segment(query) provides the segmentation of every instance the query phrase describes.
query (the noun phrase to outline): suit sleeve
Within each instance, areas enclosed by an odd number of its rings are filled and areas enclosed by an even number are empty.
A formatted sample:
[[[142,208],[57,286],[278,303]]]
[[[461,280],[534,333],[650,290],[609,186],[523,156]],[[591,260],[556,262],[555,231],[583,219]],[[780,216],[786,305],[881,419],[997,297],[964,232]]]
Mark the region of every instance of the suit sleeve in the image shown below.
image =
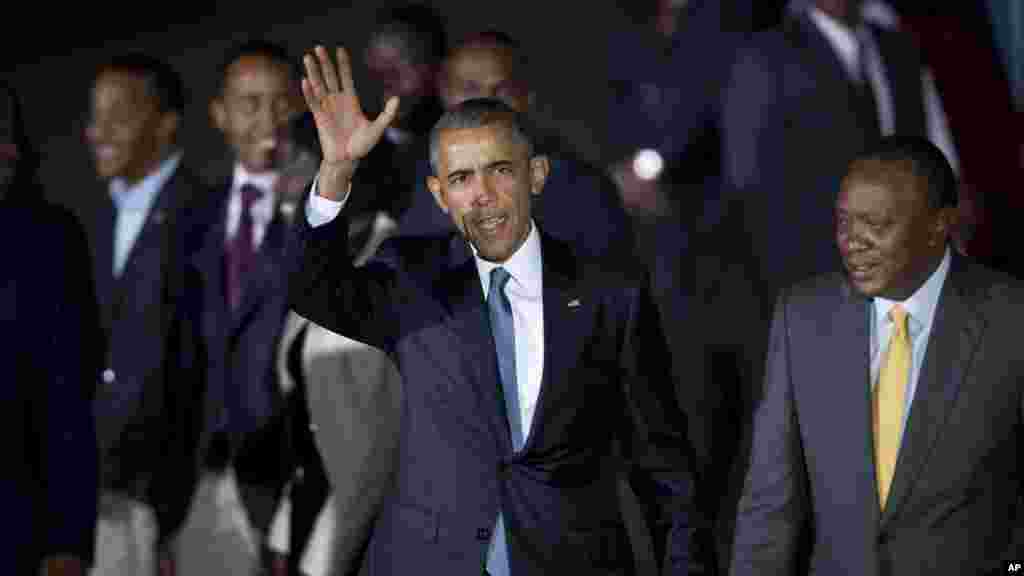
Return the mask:
[[[691,542],[707,528],[694,507],[694,471],[695,455],[687,433],[687,416],[680,410],[671,373],[668,352],[657,312],[645,283],[644,288],[636,290],[629,306],[620,366],[624,383],[624,393],[629,412],[628,441],[623,443],[628,456],[630,485],[649,511],[648,525],[651,530],[656,556],[671,574],[689,574],[691,560],[703,560],[691,557]]]
[[[92,410],[92,392],[100,361],[96,337],[100,332],[97,306],[93,291],[84,235],[70,217],[54,228],[54,254],[50,263],[53,273],[48,279],[55,283],[50,306],[53,314],[40,321],[50,346],[39,361],[43,369],[40,380],[32,385],[36,390],[33,412],[41,424],[38,449],[42,464],[42,492],[45,499],[45,538],[42,551],[43,556],[70,555],[80,558],[86,567],[93,563],[94,535],[98,504],[98,450]]]
[[[785,293],[779,298],[772,323],[763,395],[755,407],[750,462],[738,508],[730,572],[733,576],[752,575],[794,574],[797,566],[797,547],[805,528],[806,502],[806,474],[795,406],[789,364],[790,351]]]
[[[315,227],[311,226],[307,218],[296,219],[296,264],[289,278],[290,303],[294,311],[305,318],[331,331],[368,344],[391,353],[397,338],[397,317],[393,308],[402,301],[396,293],[396,274],[392,268],[373,262],[357,270],[352,264],[348,236],[348,220],[343,209],[338,216]]]

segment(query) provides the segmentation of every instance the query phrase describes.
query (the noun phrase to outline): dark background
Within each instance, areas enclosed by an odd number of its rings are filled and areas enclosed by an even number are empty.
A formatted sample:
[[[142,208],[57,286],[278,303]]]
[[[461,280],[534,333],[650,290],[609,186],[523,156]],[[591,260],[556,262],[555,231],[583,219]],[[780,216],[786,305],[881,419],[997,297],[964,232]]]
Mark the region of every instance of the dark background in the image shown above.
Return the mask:
[[[230,165],[220,135],[210,127],[208,105],[214,90],[220,56],[232,43],[256,36],[282,42],[298,57],[317,42],[332,45],[342,42],[354,52],[356,64],[375,10],[389,2],[245,2],[233,0],[202,4],[157,2],[113,3],[81,3],[69,7],[40,2],[19,5],[16,16],[5,15],[8,32],[0,40],[0,66],[11,75],[24,103],[29,132],[42,154],[42,178],[49,198],[75,207],[87,200],[93,178],[82,135],[93,69],[108,56],[126,50],[145,50],[166,59],[180,71],[186,84],[188,104],[181,142],[186,151],[186,161],[211,183],[226,175]],[[461,0],[437,0],[433,2],[447,21],[449,41],[474,30],[499,27],[521,41],[530,59],[537,99],[537,121],[561,132],[580,155],[596,164],[607,160],[608,54],[614,47],[615,32],[638,27],[646,17],[640,0],[521,0],[509,2]],[[974,2],[954,2],[938,8],[931,2],[902,0],[892,3],[906,13],[933,13],[939,10],[966,12],[964,26],[985,25]],[[759,26],[771,25],[777,18],[784,0],[754,0]],[[356,81],[368,109],[378,108],[379,98],[356,67]]]

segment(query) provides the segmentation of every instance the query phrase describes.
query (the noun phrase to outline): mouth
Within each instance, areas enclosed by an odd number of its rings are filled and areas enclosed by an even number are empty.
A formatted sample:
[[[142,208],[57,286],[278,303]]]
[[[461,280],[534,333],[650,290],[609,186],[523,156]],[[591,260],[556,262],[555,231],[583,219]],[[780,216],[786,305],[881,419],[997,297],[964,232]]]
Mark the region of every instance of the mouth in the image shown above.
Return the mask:
[[[476,221],[476,228],[486,234],[495,234],[508,220],[507,215],[500,215],[484,218]]]
[[[257,142],[257,149],[261,152],[272,152],[278,148],[279,144],[279,140],[277,138],[269,137],[261,139]]]
[[[880,265],[878,263],[870,262],[860,263],[846,262],[846,268],[851,278],[855,280],[868,280],[874,276]]]

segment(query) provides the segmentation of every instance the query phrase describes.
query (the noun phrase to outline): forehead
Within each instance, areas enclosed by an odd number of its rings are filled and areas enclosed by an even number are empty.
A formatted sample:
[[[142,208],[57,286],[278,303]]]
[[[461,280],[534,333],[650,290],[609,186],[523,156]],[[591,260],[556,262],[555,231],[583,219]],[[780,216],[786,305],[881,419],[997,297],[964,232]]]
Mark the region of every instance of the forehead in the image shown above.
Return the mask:
[[[482,44],[471,44],[458,49],[450,57],[448,61],[449,69],[452,75],[465,80],[483,80],[488,79],[500,81],[511,77],[513,73],[513,63],[511,51],[501,46]]]
[[[898,166],[886,166],[878,165],[855,171],[848,175],[843,181],[838,201],[840,207],[853,212],[869,212],[879,214],[894,214],[919,209],[918,202],[924,199],[917,181],[910,172]]]
[[[291,80],[290,68],[284,63],[260,54],[249,54],[241,57],[231,64],[226,71],[225,85],[229,90],[244,91],[258,89],[268,89],[280,91],[287,91]]]
[[[442,169],[446,174],[454,171],[479,168],[498,161],[513,161],[526,159],[527,153],[525,146],[517,143],[513,136],[511,128],[503,123],[493,123],[481,127],[442,130],[439,136],[439,159]]]
[[[369,67],[380,67],[399,64],[407,60],[408,53],[407,44],[403,38],[397,33],[384,33],[373,37],[367,46],[364,56]]]
[[[139,102],[145,100],[156,100],[148,89],[147,81],[143,76],[122,70],[107,70],[100,73],[96,79],[93,88],[93,99],[98,103]]]

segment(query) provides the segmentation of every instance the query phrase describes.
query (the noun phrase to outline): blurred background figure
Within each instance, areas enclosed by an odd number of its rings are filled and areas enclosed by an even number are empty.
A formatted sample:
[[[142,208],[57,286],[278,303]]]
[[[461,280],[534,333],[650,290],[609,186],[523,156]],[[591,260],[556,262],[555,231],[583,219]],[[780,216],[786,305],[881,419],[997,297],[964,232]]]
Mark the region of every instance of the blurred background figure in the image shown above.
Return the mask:
[[[170,410],[185,401],[181,386],[165,378],[167,335],[178,297],[173,288],[183,274],[189,205],[205,193],[197,178],[183,167],[177,137],[185,106],[184,86],[177,72],[163,61],[139,52],[114,57],[99,67],[92,82],[86,138],[99,184],[95,208],[85,215],[106,349],[95,401],[95,414],[100,448],[103,497],[97,536],[97,560],[94,574],[155,574],[159,562],[172,571],[173,541],[187,514],[190,495],[186,490],[191,466],[185,451],[169,446],[181,437],[182,425]]]
[[[210,104],[211,118],[231,152],[234,166],[229,180],[210,193],[193,222],[205,233],[183,276],[185,308],[177,319],[176,380],[198,386],[193,396],[201,398],[193,428],[195,467],[198,476],[190,517],[180,542],[179,561],[183,574],[250,574],[266,568],[270,561],[264,538],[289,474],[276,455],[285,432],[286,410],[275,376],[275,356],[286,315],[289,227],[297,207],[284,191],[295,183],[281,179],[297,154],[289,133],[299,108],[296,62],[282,46],[261,39],[235,44],[223,57],[217,94]]]
[[[0,488],[9,496],[4,518],[10,528],[0,546],[0,572],[7,574],[82,576],[88,574],[94,558],[98,497],[98,455],[91,401],[100,364],[99,325],[84,234],[72,214],[44,203],[37,179],[37,159],[26,132],[17,97],[10,85],[0,82],[0,262],[0,320],[12,336],[0,350],[0,364],[7,380],[0,393],[0,437],[10,464],[0,476]]]
[[[844,168],[854,155],[886,134],[918,135],[943,134],[935,139],[950,145],[944,114],[917,47],[906,33],[884,29],[865,19],[860,0],[819,0],[791,6],[778,29],[758,33],[742,50],[733,67],[723,105],[723,159],[727,188],[743,197],[761,267],[760,275],[769,285],[763,296],[768,307],[778,287],[816,272],[834,269],[839,264],[831,245],[833,234],[833,203]]]

